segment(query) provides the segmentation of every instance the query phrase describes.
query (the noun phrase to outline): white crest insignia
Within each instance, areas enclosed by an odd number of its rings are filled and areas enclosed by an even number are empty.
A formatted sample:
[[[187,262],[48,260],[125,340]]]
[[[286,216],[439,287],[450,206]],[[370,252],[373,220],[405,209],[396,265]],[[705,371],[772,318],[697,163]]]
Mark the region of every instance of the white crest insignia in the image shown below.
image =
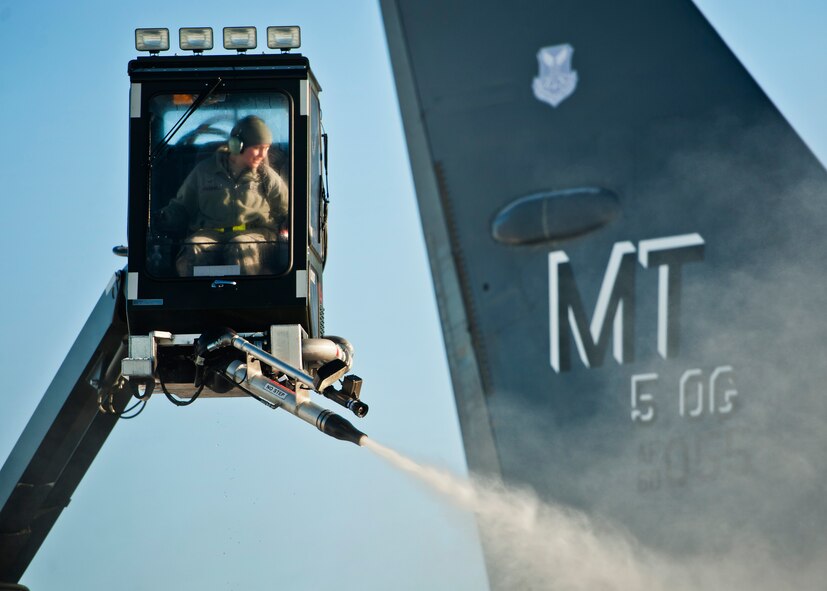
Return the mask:
[[[573,54],[573,48],[569,43],[541,48],[536,55],[539,63],[539,75],[533,79],[532,89],[536,98],[555,107],[572,94],[576,88],[578,79],[577,71],[571,71],[571,62]]]

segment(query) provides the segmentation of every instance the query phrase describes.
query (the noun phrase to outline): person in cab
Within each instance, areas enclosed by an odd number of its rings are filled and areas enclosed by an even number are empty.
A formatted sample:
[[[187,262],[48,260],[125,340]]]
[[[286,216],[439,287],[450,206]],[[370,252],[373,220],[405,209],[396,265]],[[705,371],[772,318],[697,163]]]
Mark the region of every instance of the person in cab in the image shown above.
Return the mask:
[[[275,260],[280,233],[286,233],[289,198],[288,185],[271,166],[268,155],[274,137],[262,118],[252,115],[240,119],[232,129],[228,142],[208,158],[197,164],[183,182],[176,195],[161,212],[163,226],[186,228],[188,233],[176,258],[175,267],[180,276],[227,274],[232,275],[253,275],[271,272],[277,264]]]

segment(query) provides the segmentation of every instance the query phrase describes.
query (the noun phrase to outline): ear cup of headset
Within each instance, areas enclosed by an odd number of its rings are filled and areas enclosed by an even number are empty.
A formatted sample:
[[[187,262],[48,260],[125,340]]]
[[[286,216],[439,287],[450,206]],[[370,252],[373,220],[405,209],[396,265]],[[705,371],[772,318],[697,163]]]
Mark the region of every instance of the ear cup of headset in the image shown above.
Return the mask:
[[[228,141],[228,145],[230,153],[236,155],[241,153],[243,149],[243,142],[240,137],[236,136],[231,136]]]

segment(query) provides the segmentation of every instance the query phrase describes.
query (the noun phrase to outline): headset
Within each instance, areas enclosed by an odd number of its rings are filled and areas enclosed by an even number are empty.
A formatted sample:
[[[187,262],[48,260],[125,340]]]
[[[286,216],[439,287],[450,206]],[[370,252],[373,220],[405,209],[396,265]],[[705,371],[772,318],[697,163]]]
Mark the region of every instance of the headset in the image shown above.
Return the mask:
[[[244,142],[241,136],[241,130],[238,125],[237,128],[232,131],[228,143],[229,150],[231,154],[236,155],[241,154],[244,149]]]

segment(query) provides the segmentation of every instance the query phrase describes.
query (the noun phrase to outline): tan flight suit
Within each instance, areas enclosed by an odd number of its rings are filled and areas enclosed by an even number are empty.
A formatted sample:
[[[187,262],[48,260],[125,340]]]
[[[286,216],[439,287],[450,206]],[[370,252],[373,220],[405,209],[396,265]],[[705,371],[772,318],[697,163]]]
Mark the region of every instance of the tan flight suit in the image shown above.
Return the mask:
[[[168,223],[187,220],[191,234],[185,240],[176,260],[176,267],[180,276],[193,276],[193,266],[218,265],[239,265],[241,274],[257,274],[278,271],[273,268],[273,249],[278,248],[279,231],[287,231],[287,216],[289,204],[288,188],[283,179],[265,162],[256,171],[246,170],[235,179],[229,169],[227,150],[218,150],[214,156],[198,163],[182,184],[176,196],[165,209],[163,214]]]

